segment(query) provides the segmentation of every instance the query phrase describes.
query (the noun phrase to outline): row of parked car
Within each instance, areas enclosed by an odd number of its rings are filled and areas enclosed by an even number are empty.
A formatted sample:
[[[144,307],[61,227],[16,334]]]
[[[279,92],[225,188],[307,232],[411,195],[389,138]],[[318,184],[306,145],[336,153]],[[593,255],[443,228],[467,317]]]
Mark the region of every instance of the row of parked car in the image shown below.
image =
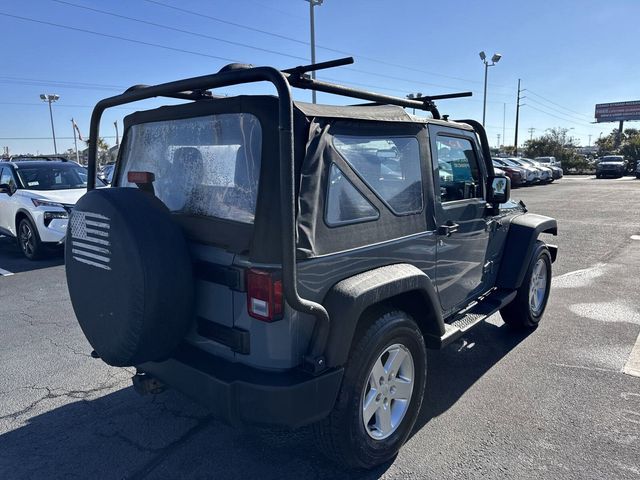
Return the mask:
[[[492,160],[496,174],[503,174],[510,178],[512,188],[529,185],[550,183],[563,177],[563,170],[554,157],[539,157],[532,159],[517,157],[493,157]]]

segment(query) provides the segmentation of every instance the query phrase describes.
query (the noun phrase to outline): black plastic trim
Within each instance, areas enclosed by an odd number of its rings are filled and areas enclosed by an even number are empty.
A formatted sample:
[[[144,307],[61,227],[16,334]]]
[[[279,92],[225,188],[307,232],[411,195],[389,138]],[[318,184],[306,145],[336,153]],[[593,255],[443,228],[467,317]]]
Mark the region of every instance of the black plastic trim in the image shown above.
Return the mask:
[[[240,291],[245,291],[244,278],[240,269],[234,267],[230,267],[202,261],[194,262],[194,273],[197,279],[227,286],[233,290]]]
[[[197,333],[201,336],[208,338],[229,347],[234,352],[246,355],[250,353],[250,332],[246,330],[235,327],[229,327],[198,316],[197,321]]]
[[[333,408],[343,378],[343,369],[330,369],[319,375],[315,376],[296,369],[283,372],[269,372],[225,360],[188,344],[183,344],[170,360],[162,362],[150,362],[137,366],[139,371],[151,374],[165,384],[173,387],[207,407],[217,417],[234,425],[256,424],[296,428],[316,422],[327,416]]]
[[[339,320],[331,322],[325,354],[328,367],[342,366],[346,363],[358,322],[366,309],[374,305],[384,302],[402,294],[417,292],[421,304],[407,312],[417,317],[415,319],[422,328],[424,334],[438,338],[445,334],[445,329],[439,299],[431,280],[423,271],[410,264],[394,264],[370,270],[338,282],[327,294],[323,303],[332,317]],[[403,301],[405,308],[409,307]]]
[[[516,289],[520,287],[526,274],[535,245],[540,233],[548,233],[557,236],[557,221],[552,218],[536,214],[526,213],[512,219],[507,237],[495,286],[499,288]],[[552,254],[552,260],[557,256],[557,246]]]

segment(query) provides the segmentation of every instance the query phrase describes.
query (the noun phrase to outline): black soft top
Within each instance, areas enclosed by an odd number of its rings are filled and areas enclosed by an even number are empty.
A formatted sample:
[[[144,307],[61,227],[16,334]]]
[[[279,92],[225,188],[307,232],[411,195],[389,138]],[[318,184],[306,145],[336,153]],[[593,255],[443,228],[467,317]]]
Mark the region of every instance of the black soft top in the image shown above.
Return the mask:
[[[252,260],[260,262],[279,262],[281,258],[281,216],[278,113],[278,100],[276,96],[260,95],[221,97],[136,112],[125,117],[123,142],[125,146],[130,127],[136,124],[229,113],[251,113],[259,119],[262,130],[262,164],[254,224],[250,225],[221,219],[202,217],[180,220],[188,235],[197,241],[219,245],[234,253],[247,254]],[[320,190],[326,167],[338,154],[331,148],[329,126],[359,132],[396,134],[401,131],[420,136],[423,150],[427,153],[425,123],[434,123],[469,130],[474,130],[467,124],[410,115],[401,106],[383,105],[336,106],[294,102],[293,110],[295,182],[298,201],[298,256],[312,257],[337,248],[334,234],[322,235],[316,226],[321,219],[321,211],[317,211],[323,194]],[[391,218],[383,223],[391,230],[408,234],[424,228],[424,215],[416,215],[414,219],[404,218]],[[381,223],[372,223],[365,227],[359,226],[360,231],[371,230],[368,235],[372,241],[379,236]],[[120,156],[127,149],[120,149]],[[303,195],[299,190],[303,184]]]

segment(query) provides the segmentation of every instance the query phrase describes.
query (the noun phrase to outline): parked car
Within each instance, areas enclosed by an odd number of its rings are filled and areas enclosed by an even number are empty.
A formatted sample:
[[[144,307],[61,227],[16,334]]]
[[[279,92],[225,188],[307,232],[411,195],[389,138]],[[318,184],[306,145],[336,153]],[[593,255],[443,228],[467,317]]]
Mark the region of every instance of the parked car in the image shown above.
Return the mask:
[[[531,185],[533,184],[540,183],[540,171],[530,166],[523,163],[518,162],[514,159],[510,158],[495,158],[492,159],[500,165],[512,167],[521,169],[527,185]]]
[[[538,156],[540,157],[535,157],[534,160],[543,164],[546,166],[554,166],[561,167],[561,162],[555,159],[557,158],[553,156]]]
[[[640,179],[640,163],[639,161],[636,167],[635,176],[636,174],[636,179]]]
[[[113,176],[115,169],[115,164],[107,164],[102,167],[99,171],[98,176],[104,183],[110,185],[112,182]]]
[[[523,185],[526,185],[526,181],[524,177],[524,170],[520,168],[503,165],[493,160],[494,169],[500,169],[505,175],[509,177],[512,187],[516,188]]]
[[[86,191],[87,183],[87,170],[74,162],[63,160],[13,160],[0,163],[0,233],[15,238],[23,254],[31,260],[39,258],[45,251],[47,246],[59,245],[64,241],[68,220],[68,216],[76,202]]]
[[[626,163],[623,156],[619,155],[607,155],[599,158],[596,164],[596,178],[611,177],[619,178],[625,175],[626,169]]]
[[[554,181],[553,173],[552,169],[540,163],[528,158],[521,157],[517,159],[534,168],[537,168],[540,172],[540,178],[541,182],[546,183],[550,183]]]
[[[312,80],[304,74],[317,65],[282,72],[273,68],[232,65],[213,75],[129,90],[99,103],[91,116],[96,136],[103,109],[163,95],[195,101],[130,114],[125,120],[124,140],[112,188],[94,189],[92,182],[72,213],[65,245],[68,287],[76,316],[95,353],[110,365],[137,367],[134,385],[139,392],[157,392],[170,385],[200,400],[218,416],[232,423],[255,423],[296,428],[313,423],[321,452],[350,467],[370,468],[391,460],[411,434],[425,395],[427,368],[426,348],[443,348],[498,311],[507,324],[518,329],[534,329],[542,319],[549,294],[556,247],[544,243],[538,236],[558,233],[555,219],[528,213],[523,204],[510,201],[510,179],[494,173],[485,130],[477,121],[444,121],[433,102],[415,102]],[[316,105],[291,101],[290,87],[308,88],[375,103],[361,106]],[[279,94],[215,98],[206,95],[206,87],[239,85],[258,80],[271,82]],[[410,116],[403,107],[428,110],[434,119]],[[96,167],[96,143],[92,142],[89,153],[90,180]]]

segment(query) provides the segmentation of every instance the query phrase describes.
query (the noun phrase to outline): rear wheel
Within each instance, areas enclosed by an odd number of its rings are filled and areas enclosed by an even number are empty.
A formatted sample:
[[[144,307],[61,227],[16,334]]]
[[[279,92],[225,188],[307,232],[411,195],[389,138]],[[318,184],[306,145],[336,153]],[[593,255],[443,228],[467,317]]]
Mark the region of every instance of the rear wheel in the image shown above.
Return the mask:
[[[505,323],[516,328],[535,328],[540,321],[546,307],[550,291],[552,274],[550,253],[543,241],[537,241],[528,270],[514,300],[499,311]]]
[[[28,259],[33,260],[40,258],[42,255],[44,247],[39,237],[37,230],[31,221],[27,218],[23,218],[19,223],[18,228],[18,233],[17,237],[18,245],[22,252]]]
[[[405,312],[395,311],[378,317],[356,342],[345,370],[343,382],[335,407],[329,417],[315,426],[315,432],[319,443],[324,452],[338,463],[354,468],[372,468],[393,458],[407,439],[415,423],[421,406],[425,388],[426,374],[426,349],[420,330],[413,320]]]

